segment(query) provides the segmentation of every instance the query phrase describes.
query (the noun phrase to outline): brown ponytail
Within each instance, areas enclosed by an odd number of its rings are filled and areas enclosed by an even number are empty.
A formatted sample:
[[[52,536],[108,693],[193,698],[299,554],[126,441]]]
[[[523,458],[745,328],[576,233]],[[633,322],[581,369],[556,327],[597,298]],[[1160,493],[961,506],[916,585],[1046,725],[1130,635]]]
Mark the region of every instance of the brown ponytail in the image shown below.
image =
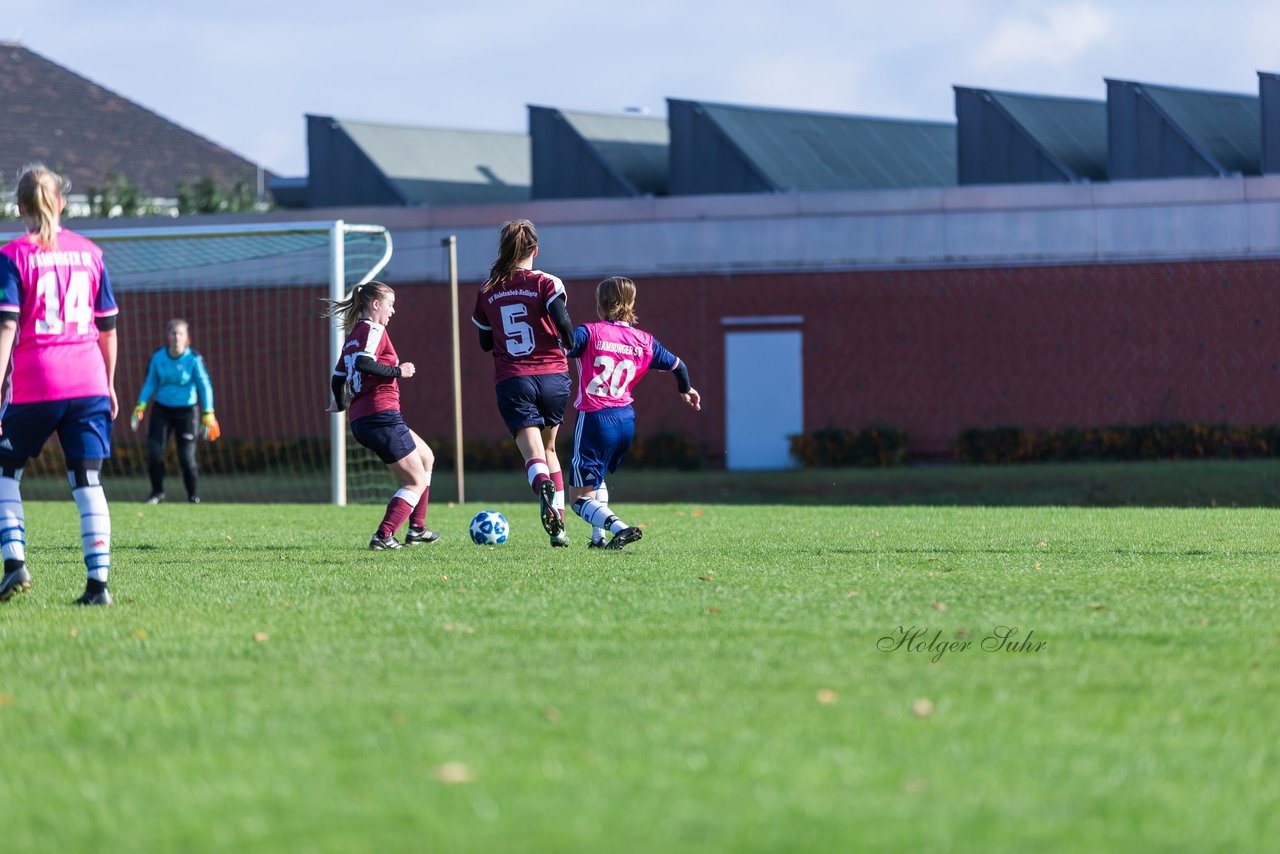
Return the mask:
[[[515,270],[519,262],[531,256],[538,246],[537,232],[532,222],[528,220],[514,220],[504,224],[500,234],[499,255],[491,267],[489,275],[481,290],[485,293],[510,276]]]
[[[328,318],[339,318],[344,329],[350,331],[373,301],[383,300],[394,291],[389,286],[376,280],[355,287],[345,300],[321,299],[327,305],[321,316]]]
[[[38,234],[37,241],[42,248],[53,249],[65,193],[70,187],[70,183],[38,162],[25,167],[19,179],[16,194],[17,203],[23,219],[30,231]]]

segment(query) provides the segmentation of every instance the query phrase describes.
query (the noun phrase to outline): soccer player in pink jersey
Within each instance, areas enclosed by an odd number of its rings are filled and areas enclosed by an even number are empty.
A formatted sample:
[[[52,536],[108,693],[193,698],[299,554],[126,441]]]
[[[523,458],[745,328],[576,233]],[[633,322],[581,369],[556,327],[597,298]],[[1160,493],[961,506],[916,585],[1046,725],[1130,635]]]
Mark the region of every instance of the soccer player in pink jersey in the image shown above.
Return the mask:
[[[378,281],[356,286],[347,300],[324,300],[328,306],[324,316],[339,318],[348,333],[332,376],[330,412],[347,410],[353,436],[385,462],[402,486],[393,495],[368,548],[375,550],[399,549],[403,546],[393,535],[406,520],[410,523],[403,545],[431,544],[440,537],[425,527],[434,456],[426,442],[406,425],[400,411],[398,379],[414,377],[416,371],[413,362],[400,362],[385,329],[395,313],[395,293],[389,286]]]
[[[33,580],[25,564],[25,517],[20,491],[21,473],[28,459],[36,456],[56,430],[64,453],[72,494],[80,514],[81,540],[87,572],[86,588],[76,605],[111,605],[109,586],[111,520],[100,477],[103,460],[110,457],[111,426],[119,410],[114,380],[117,358],[116,322],[118,311],[101,251],[94,243],[59,226],[67,186],[57,174],[39,164],[24,169],[17,186],[17,207],[30,233],[0,248],[0,373],[10,370],[5,402],[0,414],[0,549],[4,562],[0,602],[30,589]]]
[[[636,327],[636,283],[625,277],[611,277],[600,282],[596,291],[598,322],[581,325],[574,332],[568,356],[579,359],[579,380],[575,407],[580,413],[576,423],[570,473],[574,496],[572,509],[594,528],[589,548],[619,549],[642,538],[641,529],[623,522],[611,511],[605,477],[616,469],[634,439],[635,419],[631,392],[649,369],[674,372],[680,396],[695,410],[700,410],[700,394],[692,387],[685,363],[665,349],[652,335]],[[613,537],[605,543],[606,530]]]
[[[555,276],[532,268],[538,252],[538,237],[533,224],[526,219],[506,223],[501,230],[498,257],[478,295],[472,321],[478,328],[481,348],[493,352],[498,409],[524,459],[528,483],[541,502],[541,520],[553,547],[567,547],[568,540],[564,525],[564,479],[554,443],[566,409],[571,385],[563,343],[571,339],[573,327],[567,311],[567,297],[563,283]]]

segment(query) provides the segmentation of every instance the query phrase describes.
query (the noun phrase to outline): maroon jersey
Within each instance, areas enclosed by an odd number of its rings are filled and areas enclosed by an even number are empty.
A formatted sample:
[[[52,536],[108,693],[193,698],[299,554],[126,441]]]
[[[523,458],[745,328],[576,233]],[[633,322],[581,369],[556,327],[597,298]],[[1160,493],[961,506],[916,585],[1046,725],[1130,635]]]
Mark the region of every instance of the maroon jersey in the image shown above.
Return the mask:
[[[568,372],[567,360],[547,308],[554,299],[566,295],[563,283],[559,278],[541,271],[517,269],[512,275],[489,290],[478,294],[472,321],[478,328],[493,332],[494,346],[495,384],[517,376],[562,373]]]
[[[355,367],[356,359],[362,354],[370,356],[382,365],[399,366],[399,360],[387,334],[384,326],[363,318],[355,326],[344,342],[339,360],[334,370],[334,376],[344,376],[351,395],[348,418],[354,420],[386,410],[399,410],[399,395],[397,379],[358,371]]]

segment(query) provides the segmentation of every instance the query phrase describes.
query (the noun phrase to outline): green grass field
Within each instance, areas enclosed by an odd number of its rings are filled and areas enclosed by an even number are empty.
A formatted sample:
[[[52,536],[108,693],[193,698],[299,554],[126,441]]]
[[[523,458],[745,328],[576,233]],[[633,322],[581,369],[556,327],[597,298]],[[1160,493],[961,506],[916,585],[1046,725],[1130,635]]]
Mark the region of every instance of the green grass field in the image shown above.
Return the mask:
[[[1266,851],[1280,838],[1280,591],[1280,511],[1261,509],[1111,509],[618,504],[626,520],[646,525],[644,540],[622,553],[587,552],[584,523],[572,520],[573,549],[549,550],[531,502],[499,505],[513,522],[513,541],[496,549],[471,545],[465,523],[480,505],[432,507],[430,522],[446,536],[435,546],[379,554],[364,551],[378,507],[114,504],[114,608],[84,610],[66,604],[84,588],[74,506],[68,501],[27,505],[32,592],[0,606],[0,797],[4,851],[852,851]],[[1025,651],[982,649],[999,626],[1015,627]],[[893,646],[915,627],[918,640],[972,645],[942,653]]]

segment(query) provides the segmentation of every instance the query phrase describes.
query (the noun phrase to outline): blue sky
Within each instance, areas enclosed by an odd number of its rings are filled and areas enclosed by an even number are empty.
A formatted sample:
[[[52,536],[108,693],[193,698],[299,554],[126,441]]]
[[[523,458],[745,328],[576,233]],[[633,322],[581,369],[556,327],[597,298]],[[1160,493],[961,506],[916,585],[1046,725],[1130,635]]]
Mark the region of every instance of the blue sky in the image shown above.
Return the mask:
[[[282,175],[306,174],[304,113],[399,124],[525,131],[527,103],[606,112],[637,106],[661,116],[667,97],[899,117],[953,119],[952,84],[1104,99],[1107,77],[1257,94],[1256,70],[1280,71],[1280,2],[1255,0],[1106,2],[1102,0],[952,0],[732,2],[725,0],[576,0],[437,2],[433,0],[388,0],[376,3],[286,0],[154,3],[134,0],[46,0],[34,5],[1,0],[0,40],[13,40]]]

